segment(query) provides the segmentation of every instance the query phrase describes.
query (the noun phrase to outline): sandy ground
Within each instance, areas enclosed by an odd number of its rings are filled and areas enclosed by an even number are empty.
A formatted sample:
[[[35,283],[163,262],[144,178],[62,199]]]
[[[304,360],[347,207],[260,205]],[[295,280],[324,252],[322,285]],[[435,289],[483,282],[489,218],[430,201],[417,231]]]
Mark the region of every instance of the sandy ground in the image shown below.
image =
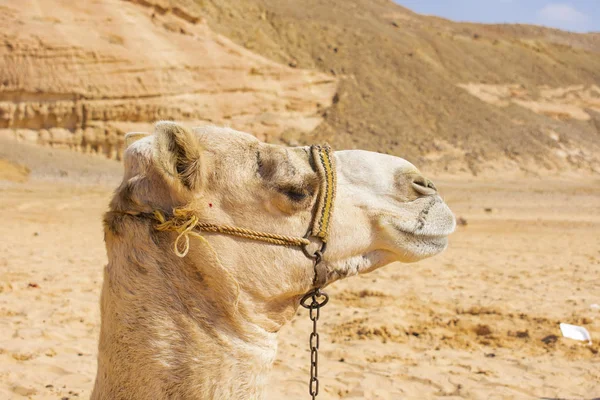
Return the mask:
[[[468,221],[452,236],[449,249],[441,256],[412,265],[393,264],[373,273],[334,284],[329,290],[332,302],[321,311],[321,399],[591,399],[600,397],[600,311],[590,305],[600,303],[600,188],[599,179],[487,181],[461,179],[436,182],[454,212]],[[40,179],[34,167],[27,183],[14,182],[14,167],[0,184],[0,399],[73,399],[89,397],[95,375],[97,338],[99,331],[99,297],[103,267],[106,262],[101,222],[112,188],[106,183],[89,185],[63,180]],[[309,320],[303,309],[295,320],[281,331],[279,355],[273,372],[270,399],[307,399]],[[560,337],[560,321],[586,326],[595,342],[592,346]]]

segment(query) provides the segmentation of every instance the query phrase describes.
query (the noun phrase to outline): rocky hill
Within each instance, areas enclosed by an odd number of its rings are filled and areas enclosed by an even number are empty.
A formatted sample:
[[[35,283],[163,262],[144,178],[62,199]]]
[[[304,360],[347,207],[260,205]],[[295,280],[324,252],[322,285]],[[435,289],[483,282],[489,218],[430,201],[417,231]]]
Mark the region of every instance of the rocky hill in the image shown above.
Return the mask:
[[[80,3],[66,0],[26,1],[16,6],[10,1],[0,1],[0,54],[2,61],[0,68],[0,127],[5,135],[56,146],[68,146],[88,152],[102,152],[112,158],[119,158],[124,131],[150,129],[152,122],[162,119],[185,120],[195,124],[206,123],[226,124],[251,132],[266,140],[289,130],[309,133],[322,121],[321,110],[330,106],[337,86],[336,77],[316,71],[292,68],[260,56],[214,32],[201,19],[189,15],[176,8],[170,13],[149,5],[113,0]]]
[[[125,130],[147,129],[149,122],[163,118],[223,124],[251,132],[269,140],[296,144],[328,139],[336,148],[363,148],[400,155],[427,168],[439,171],[480,173],[484,171],[600,171],[600,34],[578,34],[527,25],[486,25],[462,23],[416,14],[387,0],[153,0],[76,3],[64,0],[47,0],[40,6],[30,0],[14,6],[7,0],[0,0],[1,46],[0,127],[11,130],[7,134],[44,142],[72,141],[74,147],[95,148],[117,156],[120,136]]]

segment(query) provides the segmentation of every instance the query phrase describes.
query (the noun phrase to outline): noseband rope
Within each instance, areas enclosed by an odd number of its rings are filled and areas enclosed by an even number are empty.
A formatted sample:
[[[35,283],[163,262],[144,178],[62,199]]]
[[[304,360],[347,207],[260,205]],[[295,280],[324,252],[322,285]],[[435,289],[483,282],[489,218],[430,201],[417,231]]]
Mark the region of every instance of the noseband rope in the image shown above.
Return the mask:
[[[336,185],[336,178],[334,160],[331,155],[331,149],[328,144],[323,146],[317,145],[312,145],[311,152],[313,161],[321,182],[321,188],[314,217],[311,235],[320,239],[323,243],[327,243],[329,232],[329,226],[333,209],[333,204],[335,199]]]
[[[319,335],[317,331],[317,322],[321,309],[329,300],[328,295],[320,290],[327,280],[327,271],[326,266],[322,264],[323,254],[326,250],[336,191],[336,171],[332,151],[329,145],[324,145],[314,145],[310,146],[311,164],[318,174],[320,182],[320,189],[314,211],[312,223],[310,228],[304,237],[289,236],[271,233],[267,233],[239,227],[201,222],[198,217],[190,207],[175,208],[171,217],[167,219],[164,213],[158,210],[148,215],[158,223],[153,227],[159,231],[170,231],[179,233],[173,244],[174,253],[179,257],[184,257],[188,254],[190,247],[190,236],[200,239],[211,248],[213,254],[220,266],[218,255],[206,239],[196,231],[217,233],[235,236],[282,246],[299,247],[307,257],[313,261],[314,276],[313,281],[313,288],[301,298],[300,305],[309,310],[309,315],[314,327],[309,340],[311,354],[309,392],[314,400],[319,392],[318,363]],[[312,253],[308,248],[311,243],[311,237],[321,242],[320,248]],[[232,277],[226,268],[222,268],[226,273]],[[236,288],[239,295],[239,286],[236,281]]]

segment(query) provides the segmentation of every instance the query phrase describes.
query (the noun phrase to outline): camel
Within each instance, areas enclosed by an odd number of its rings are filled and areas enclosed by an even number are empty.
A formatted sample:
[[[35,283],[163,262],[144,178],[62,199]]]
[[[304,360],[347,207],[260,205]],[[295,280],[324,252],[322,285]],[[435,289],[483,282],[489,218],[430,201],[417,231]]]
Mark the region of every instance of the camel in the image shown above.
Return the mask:
[[[297,247],[276,245],[214,232],[202,232],[190,238],[183,257],[179,232],[157,230],[153,212],[170,217],[175,210],[185,209],[202,221],[300,237],[304,236],[311,222],[321,183],[309,156],[309,147],[288,147],[264,143],[249,134],[218,127],[187,128],[171,121],[157,122],[152,135],[137,135],[124,154],[124,179],[116,191],[104,219],[108,264],[105,268],[101,300],[101,324],[97,374],[92,399],[263,399],[277,349],[277,334],[281,327],[293,318],[303,295],[315,287],[313,264]],[[455,217],[439,195],[435,186],[407,161],[394,156],[358,150],[335,151],[336,194],[326,251],[322,263],[326,272],[325,285],[350,276],[366,273],[393,262],[413,262],[438,254],[447,247],[448,237],[455,228]]]

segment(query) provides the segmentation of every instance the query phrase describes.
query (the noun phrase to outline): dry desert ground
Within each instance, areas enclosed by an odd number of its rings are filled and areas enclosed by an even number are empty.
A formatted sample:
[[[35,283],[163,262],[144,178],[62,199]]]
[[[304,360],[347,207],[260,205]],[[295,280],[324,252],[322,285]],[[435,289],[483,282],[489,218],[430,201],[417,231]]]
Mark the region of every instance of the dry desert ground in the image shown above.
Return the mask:
[[[331,304],[322,310],[320,368],[322,391],[319,399],[591,399],[600,397],[600,309],[591,305],[600,303],[600,178],[466,178],[436,179],[432,176],[453,211],[468,223],[458,227],[445,254],[411,265],[392,264],[368,275],[348,279],[330,286]],[[87,399],[94,381],[99,323],[99,297],[103,267],[106,262],[101,219],[122,167],[117,162],[55,150],[13,146],[3,142],[4,159],[0,167],[0,399]],[[274,368],[269,399],[307,399],[309,319],[302,309],[295,320],[281,331],[279,355]],[[591,345],[560,337],[559,322],[586,326],[595,342]],[[15,160],[29,166],[30,175],[15,165]]]

